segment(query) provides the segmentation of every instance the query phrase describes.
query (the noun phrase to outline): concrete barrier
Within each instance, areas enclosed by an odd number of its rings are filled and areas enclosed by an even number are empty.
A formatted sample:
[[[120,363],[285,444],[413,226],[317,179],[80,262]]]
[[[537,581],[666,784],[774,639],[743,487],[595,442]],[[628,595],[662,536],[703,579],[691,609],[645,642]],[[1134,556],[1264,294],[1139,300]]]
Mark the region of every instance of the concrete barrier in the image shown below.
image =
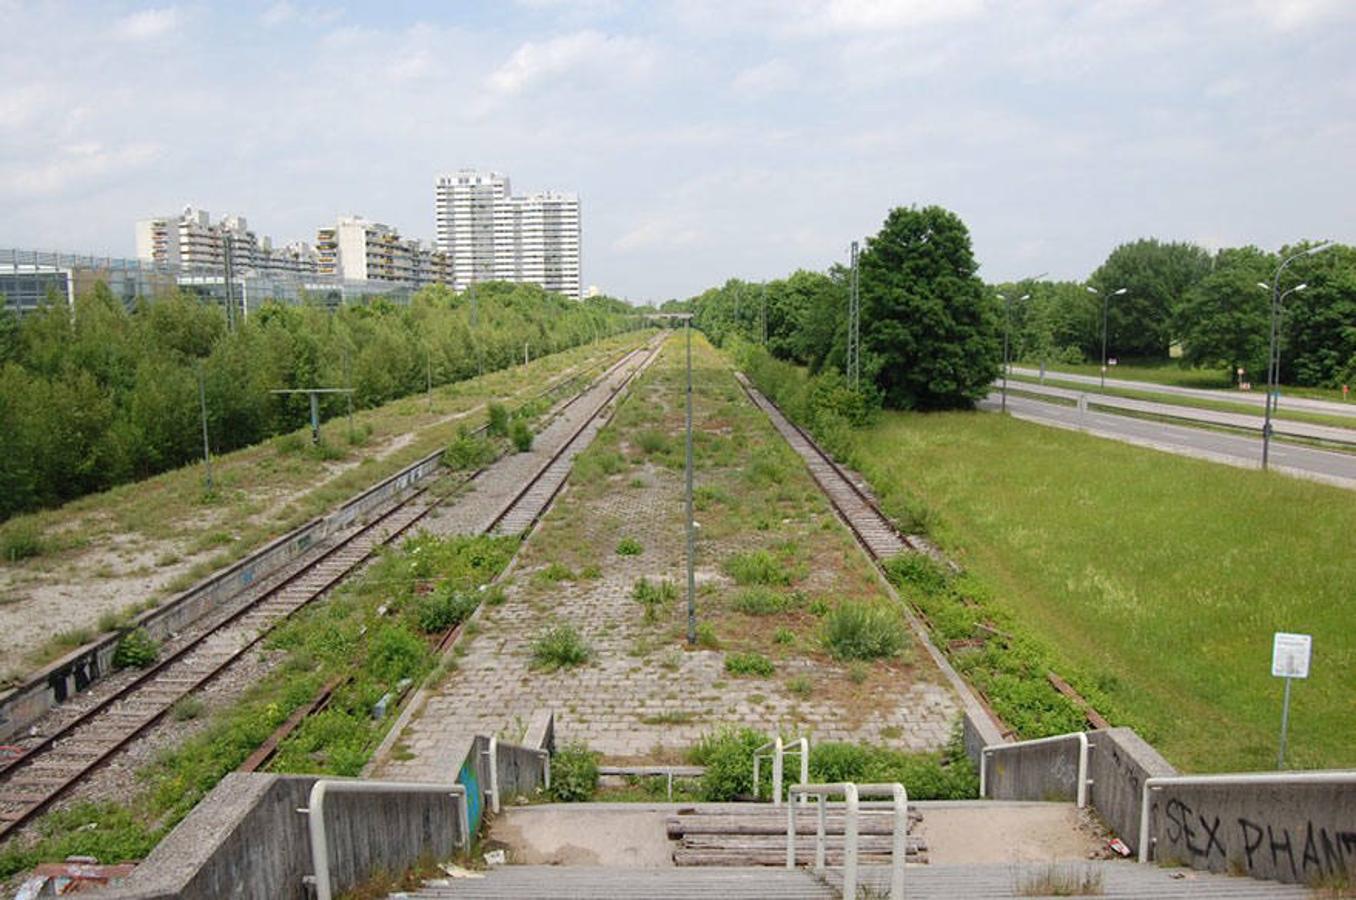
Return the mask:
[[[1285,882],[1336,886],[1356,882],[1356,771],[1321,773],[1311,772],[1168,778],[1149,784],[1149,851],[1144,856],[1160,864],[1176,864]]]
[[[222,900],[226,898],[276,898],[280,900],[305,900],[310,895],[303,879],[311,873],[308,817],[297,810],[305,808],[316,777],[234,773],[227,776],[151,853],[121,888],[101,895],[114,900]],[[378,870],[402,871],[424,858],[448,859],[462,837],[459,814],[445,795],[394,795],[334,794],[325,802],[333,881],[342,891],[360,883]]]
[[[179,631],[311,549],[341,529],[362,518],[397,497],[440,466],[440,450],[417,461],[358,494],[328,516],[319,517],[271,541],[263,547],[196,584],[167,603],[138,615],[127,629],[142,628],[157,641]],[[0,743],[20,733],[38,718],[112,671],[112,661],[122,633],[107,634],[46,666],[20,686],[0,695]]]
[[[1138,852],[1142,787],[1147,778],[1176,775],[1177,771],[1149,744],[1130,728],[1118,727],[1089,733],[1090,745],[1089,765],[1090,803],[1104,823],[1134,852]]]
[[[1077,733],[1040,742],[1022,742],[986,748],[983,763],[983,799],[1007,800],[1074,801],[1079,798],[1078,782],[1082,741]]]

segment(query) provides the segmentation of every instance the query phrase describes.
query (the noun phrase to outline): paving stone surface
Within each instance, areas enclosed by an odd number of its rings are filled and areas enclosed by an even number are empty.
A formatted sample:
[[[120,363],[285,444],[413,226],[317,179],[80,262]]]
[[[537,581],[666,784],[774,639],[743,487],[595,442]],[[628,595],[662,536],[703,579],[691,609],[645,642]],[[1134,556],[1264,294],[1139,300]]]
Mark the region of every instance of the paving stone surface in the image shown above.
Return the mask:
[[[675,760],[700,737],[726,723],[809,737],[815,742],[838,740],[882,744],[913,751],[943,747],[960,712],[956,697],[926,659],[906,668],[886,669],[867,685],[871,702],[845,709],[841,697],[852,694],[848,668],[820,654],[779,658],[773,677],[734,677],[725,671],[724,649],[685,649],[683,478],[682,469],[649,461],[626,466],[600,483],[566,489],[524,550],[502,606],[483,608],[458,652],[458,666],[429,697],[403,730],[395,753],[377,764],[378,777],[432,780],[454,774],[474,734],[498,734],[506,740],[519,740],[534,712],[547,707],[555,712],[557,742],[582,741],[611,760]],[[585,666],[548,673],[532,667],[532,640],[553,623],[573,624],[593,650],[593,660]],[[723,538],[699,544],[697,580],[703,599],[733,588],[718,563],[735,549],[755,543],[759,537],[725,531]],[[672,580],[679,594],[656,621],[645,622],[642,605],[632,598],[633,585],[639,578]],[[804,539],[836,546],[850,540],[820,497],[803,528]],[[547,577],[549,564],[557,560],[595,559],[596,576],[555,581]],[[682,397],[656,397],[647,374],[629,402],[679,406]],[[614,550],[623,536],[638,540],[644,552],[622,556]],[[833,574],[809,571],[804,584],[832,586]],[[763,418],[759,442],[780,440]],[[815,690],[795,692],[798,675]],[[724,423],[707,423],[713,431],[730,430]],[[718,532],[721,522],[709,521],[707,531]],[[682,348],[673,341],[665,358]]]

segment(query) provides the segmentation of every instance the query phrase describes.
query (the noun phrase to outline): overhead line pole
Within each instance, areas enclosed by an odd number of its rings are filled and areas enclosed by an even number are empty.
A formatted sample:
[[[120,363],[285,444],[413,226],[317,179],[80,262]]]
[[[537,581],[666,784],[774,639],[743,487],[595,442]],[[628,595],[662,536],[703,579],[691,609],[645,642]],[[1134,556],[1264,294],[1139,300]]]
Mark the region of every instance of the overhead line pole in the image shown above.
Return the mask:
[[[687,598],[687,639],[689,647],[696,645],[695,569],[694,565],[695,533],[693,505],[693,411],[691,315],[685,316],[686,356],[686,423],[685,446],[685,475]]]

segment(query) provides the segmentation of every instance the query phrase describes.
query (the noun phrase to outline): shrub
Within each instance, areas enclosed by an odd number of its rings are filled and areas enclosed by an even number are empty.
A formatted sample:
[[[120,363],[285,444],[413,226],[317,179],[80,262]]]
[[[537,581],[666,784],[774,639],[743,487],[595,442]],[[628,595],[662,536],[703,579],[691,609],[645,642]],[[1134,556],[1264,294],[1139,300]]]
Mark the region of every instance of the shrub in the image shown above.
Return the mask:
[[[181,722],[194,720],[200,717],[204,710],[205,706],[202,700],[193,696],[185,696],[175,703],[172,709],[172,715],[175,720]]]
[[[13,562],[43,554],[47,550],[39,529],[29,520],[17,520],[12,522],[0,534],[0,560]]]
[[[729,726],[703,737],[689,752],[690,762],[707,768],[700,781],[701,800],[713,802],[730,801],[753,796],[752,761],[754,751],[768,740],[766,736],[752,729]]]
[[[618,544],[616,548],[616,554],[623,556],[629,556],[640,555],[643,551],[643,547],[637,539],[630,537],[624,537]]]
[[[553,627],[540,634],[532,644],[533,667],[549,671],[572,667],[586,663],[592,657],[592,651],[574,626],[566,624]]]
[[[137,628],[127,633],[119,642],[115,650],[113,661],[114,667],[119,669],[129,667],[146,668],[153,664],[158,657],[159,645],[143,628]]]
[[[696,633],[697,641],[698,645],[706,649],[718,649],[721,644],[714,627],[710,622],[701,622],[697,624]]]
[[[740,585],[788,585],[791,581],[791,572],[778,559],[766,550],[753,551],[737,553],[724,562],[724,571]]]
[[[549,792],[552,799],[561,802],[584,802],[590,800],[597,790],[599,774],[596,754],[581,743],[572,743],[558,751],[551,759],[551,785]]]
[[[532,449],[534,435],[526,422],[520,419],[515,419],[511,428],[511,440],[517,452],[526,452]]]
[[[473,470],[481,468],[494,460],[494,449],[486,438],[462,431],[444,452],[442,459],[444,465],[455,471]]]
[[[724,665],[725,670],[731,674],[739,676],[744,676],[748,675],[766,677],[773,675],[775,671],[775,666],[767,657],[755,652],[739,652],[727,655]]]
[[[670,442],[668,436],[661,432],[653,429],[646,429],[637,434],[635,440],[638,447],[648,455],[666,452],[670,446]]]
[[[899,554],[886,561],[885,568],[890,580],[900,586],[911,586],[930,595],[940,594],[948,588],[952,579],[951,574],[945,566],[926,554],[906,551]]]
[[[784,612],[796,605],[797,598],[762,586],[756,586],[740,593],[734,598],[732,605],[735,610],[745,614],[757,616],[770,615]]]
[[[651,583],[647,578],[642,577],[634,583],[632,594],[633,599],[642,604],[645,610],[644,614],[646,622],[652,622],[656,620],[660,609],[667,604],[672,603],[677,597],[677,589],[673,582],[666,579]]]
[[[856,601],[844,601],[827,614],[823,628],[823,641],[832,656],[841,660],[868,660],[898,656],[907,644],[907,633],[899,617],[893,610]]]
[[[417,597],[413,606],[413,617],[416,627],[425,634],[432,634],[444,632],[465,620],[474,611],[479,602],[476,594],[460,592],[446,585],[441,585],[433,591]]]
[[[789,692],[801,697],[808,697],[813,691],[813,682],[806,674],[800,674],[788,679],[786,687]]]
[[[509,413],[506,407],[496,402],[490,402],[487,408],[487,433],[492,436],[505,437],[509,436]]]
[[[789,645],[795,642],[795,635],[792,630],[786,627],[778,627],[774,633],[773,638],[774,643],[781,645]]]

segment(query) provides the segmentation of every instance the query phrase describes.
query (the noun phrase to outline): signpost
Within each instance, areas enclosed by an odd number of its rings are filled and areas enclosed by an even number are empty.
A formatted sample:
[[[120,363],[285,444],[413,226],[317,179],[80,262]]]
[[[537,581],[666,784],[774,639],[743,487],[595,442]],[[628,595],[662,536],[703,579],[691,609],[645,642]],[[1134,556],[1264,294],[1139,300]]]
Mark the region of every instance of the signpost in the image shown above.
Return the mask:
[[[1296,678],[1307,679],[1310,665],[1312,644],[1311,635],[1280,632],[1275,632],[1273,645],[1272,676],[1285,678],[1285,685],[1277,769],[1283,769],[1287,735],[1291,687],[1292,680]]]

